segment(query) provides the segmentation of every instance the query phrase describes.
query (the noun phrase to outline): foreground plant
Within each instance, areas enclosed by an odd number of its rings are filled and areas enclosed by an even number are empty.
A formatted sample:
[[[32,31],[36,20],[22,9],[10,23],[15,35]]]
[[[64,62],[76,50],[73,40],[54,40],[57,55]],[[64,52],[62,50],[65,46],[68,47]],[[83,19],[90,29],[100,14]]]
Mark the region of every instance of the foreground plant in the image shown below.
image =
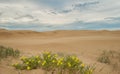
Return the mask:
[[[46,72],[44,73],[51,72],[51,74],[93,74],[93,72],[95,68],[91,66],[85,65],[80,59],[75,56],[67,56],[61,57],[56,54],[54,54],[50,52],[45,52],[40,56],[33,56],[28,58],[23,56],[22,58],[21,56],[21,59],[22,63],[17,63],[12,65],[17,69],[26,70],[30,70],[39,68],[44,70]]]
[[[44,52],[41,57],[42,59],[41,64],[41,68],[46,71],[52,71],[53,74],[54,72],[57,67],[57,54],[53,54],[50,52]]]

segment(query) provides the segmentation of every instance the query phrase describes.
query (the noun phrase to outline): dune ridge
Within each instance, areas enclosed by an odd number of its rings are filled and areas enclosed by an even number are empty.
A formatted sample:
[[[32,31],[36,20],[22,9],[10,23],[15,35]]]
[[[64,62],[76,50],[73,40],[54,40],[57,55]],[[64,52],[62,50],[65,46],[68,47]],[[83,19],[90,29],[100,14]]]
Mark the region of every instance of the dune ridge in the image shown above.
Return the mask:
[[[51,37],[49,36],[54,37],[54,36],[56,37],[60,36],[58,37],[67,36],[93,36],[98,35],[98,36],[102,35],[107,36],[111,35],[118,36],[120,35],[120,30],[113,31],[103,30],[62,30],[50,31],[40,32],[28,30],[12,30],[0,29],[0,36],[1,38],[8,37],[6,38],[17,37],[23,37],[27,36],[25,37],[34,36],[43,36],[44,37],[48,36]]]

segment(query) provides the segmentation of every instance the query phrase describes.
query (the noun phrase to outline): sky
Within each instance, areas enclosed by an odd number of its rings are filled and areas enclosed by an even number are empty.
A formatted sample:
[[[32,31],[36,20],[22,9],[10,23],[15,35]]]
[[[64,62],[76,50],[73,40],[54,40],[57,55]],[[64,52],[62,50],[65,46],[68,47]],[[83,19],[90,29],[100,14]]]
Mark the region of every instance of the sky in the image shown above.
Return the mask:
[[[120,0],[0,0],[0,28],[3,28],[13,30],[29,30],[42,31],[61,30],[120,30]]]

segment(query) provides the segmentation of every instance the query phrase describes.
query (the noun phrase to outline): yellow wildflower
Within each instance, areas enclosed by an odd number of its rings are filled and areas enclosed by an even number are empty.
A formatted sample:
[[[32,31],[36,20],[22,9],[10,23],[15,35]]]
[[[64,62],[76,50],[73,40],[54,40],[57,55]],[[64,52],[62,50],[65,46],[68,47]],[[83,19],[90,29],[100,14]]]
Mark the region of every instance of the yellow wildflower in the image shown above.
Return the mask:
[[[94,72],[92,71],[94,70],[90,70],[90,73]]]
[[[27,58],[23,56],[19,59],[24,60]]]
[[[62,65],[64,63],[61,62],[60,64]]]
[[[56,60],[51,61],[54,63],[55,61]]]
[[[72,64],[68,63],[68,66],[71,67],[71,65]]]
[[[40,63],[40,60],[37,62]]]
[[[58,66],[63,64],[62,61],[59,60],[57,64]]]
[[[72,59],[74,60],[76,57],[75,56],[71,56]]]
[[[29,63],[30,62],[26,62],[27,66]]]
[[[27,70],[30,70],[31,69],[28,65],[27,68]]]
[[[57,57],[59,55],[55,54],[54,57]]]
[[[46,63],[46,62],[45,60],[42,64],[43,67]]]
[[[44,54],[49,54],[51,52],[44,52]]]
[[[31,61],[34,62],[34,60]]]
[[[39,58],[39,56],[36,56],[36,58]]]
[[[52,56],[49,54],[48,57],[49,58]]]
[[[81,66],[82,67],[84,67],[86,65],[82,63]]]
[[[61,58],[58,60],[63,61],[64,58]]]
[[[79,59],[77,58],[76,57],[75,62],[79,62]]]

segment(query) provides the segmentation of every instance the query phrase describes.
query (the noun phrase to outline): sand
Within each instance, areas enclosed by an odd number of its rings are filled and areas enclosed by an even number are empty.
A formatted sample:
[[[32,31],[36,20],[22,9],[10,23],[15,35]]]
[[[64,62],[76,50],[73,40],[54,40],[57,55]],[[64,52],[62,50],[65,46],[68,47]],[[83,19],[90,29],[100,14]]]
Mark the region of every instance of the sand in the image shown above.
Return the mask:
[[[108,65],[101,63],[97,62],[97,58],[101,53],[104,50],[113,50],[119,52],[120,50],[120,31],[111,31],[103,30],[99,31],[91,30],[68,30],[70,31],[65,30],[61,30],[44,32],[39,32],[24,30],[10,30],[0,29],[0,45],[12,47],[12,48],[17,49],[21,51],[21,55],[28,56],[37,55],[45,51],[49,51],[57,53],[60,53],[68,55],[77,55],[81,60],[87,64],[96,64],[96,69],[94,74],[119,74],[116,72],[112,71],[112,68]],[[10,62],[16,61],[12,58],[8,58],[10,59],[0,62],[2,63],[6,63],[6,64],[0,64],[0,74],[19,74],[19,71],[16,70],[10,66],[6,66],[7,63],[9,60],[13,60]],[[21,74],[44,74],[42,73],[44,72],[39,69],[35,70],[29,71],[21,71]]]

